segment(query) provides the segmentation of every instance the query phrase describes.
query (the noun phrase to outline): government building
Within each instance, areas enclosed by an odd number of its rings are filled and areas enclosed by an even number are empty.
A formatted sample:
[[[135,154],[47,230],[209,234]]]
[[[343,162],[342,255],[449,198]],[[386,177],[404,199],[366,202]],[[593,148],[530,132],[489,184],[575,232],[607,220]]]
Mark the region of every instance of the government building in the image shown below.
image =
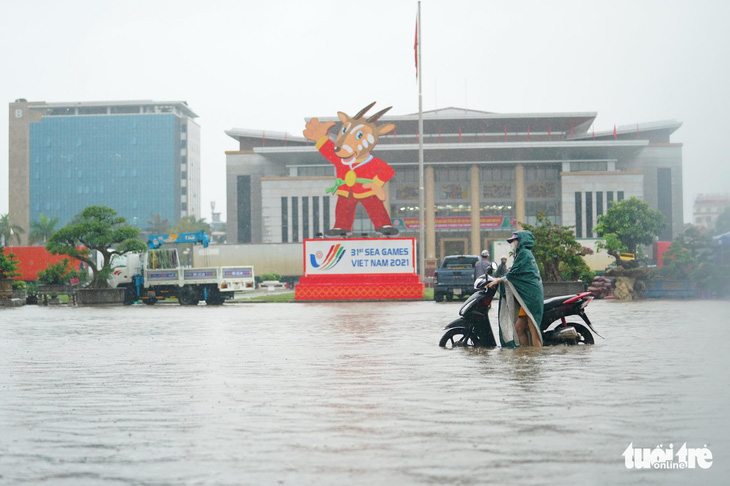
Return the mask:
[[[520,222],[533,223],[542,211],[555,223],[574,227],[578,240],[596,239],[596,221],[612,203],[634,196],[662,212],[670,223],[660,239],[669,240],[682,230],[682,143],[673,143],[670,137],[682,124],[675,120],[619,126],[608,132],[595,132],[592,127],[598,113],[515,113],[503,114],[454,108],[445,108],[423,113],[423,140],[425,175],[425,244],[427,264],[450,254],[477,254],[516,230]],[[294,243],[323,234],[334,222],[335,198],[326,192],[334,183],[334,167],[302,135],[234,128],[225,132],[238,142],[237,150],[227,151],[227,243]],[[397,129],[381,137],[372,154],[394,167],[395,175],[385,186],[388,210],[402,237],[419,237],[419,149],[418,114],[382,117],[378,123],[394,123]],[[352,236],[375,236],[373,227],[363,208],[359,205]],[[337,117],[318,117],[320,121],[336,121],[329,135],[333,140],[341,125]],[[348,114],[352,115],[362,107],[353,106]]]
[[[58,229],[89,205],[101,205],[112,207],[131,224],[143,228],[152,214],[157,214],[173,223],[186,216],[200,217],[200,127],[194,120],[197,116],[184,101],[159,102],[155,101],[88,102],[49,103],[19,99],[9,105],[9,206],[12,223],[24,228],[23,243],[27,243],[30,225],[42,216],[59,218]]]

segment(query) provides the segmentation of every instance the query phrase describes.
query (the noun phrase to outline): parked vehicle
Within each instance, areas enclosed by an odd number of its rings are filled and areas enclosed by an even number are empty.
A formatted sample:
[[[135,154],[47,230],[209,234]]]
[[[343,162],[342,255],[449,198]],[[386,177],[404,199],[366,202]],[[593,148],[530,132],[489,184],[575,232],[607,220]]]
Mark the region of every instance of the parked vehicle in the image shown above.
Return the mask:
[[[467,297],[474,292],[474,280],[473,276],[474,266],[480,257],[473,255],[452,255],[445,257],[438,269],[434,273],[435,280],[434,293],[434,301],[440,302],[446,298],[449,302],[455,297],[459,298],[463,297]]]
[[[131,253],[114,260],[115,268],[109,282],[113,288],[124,287],[126,290],[124,303],[128,305],[140,299],[149,306],[168,298],[176,298],[181,305],[197,305],[202,299],[209,305],[220,305],[227,299],[231,299],[236,291],[250,291],[255,289],[253,266],[205,267],[182,267],[176,248],[160,249],[160,245],[176,243],[200,243],[207,247],[209,241],[208,237],[203,231],[195,233],[156,235],[149,236],[147,253]]]
[[[597,334],[585,312],[585,308],[594,297],[588,292],[550,298],[544,301],[544,311],[540,328],[543,339],[543,345],[567,344],[572,345],[589,345],[595,342],[593,334]],[[445,334],[440,339],[439,346],[448,348],[459,347],[496,347],[497,343],[491,325],[488,312],[498,287],[488,288],[487,283],[495,279],[489,275],[477,279],[474,285],[475,291],[459,310],[460,317],[447,325]],[[579,316],[584,323],[566,322],[569,316]]]

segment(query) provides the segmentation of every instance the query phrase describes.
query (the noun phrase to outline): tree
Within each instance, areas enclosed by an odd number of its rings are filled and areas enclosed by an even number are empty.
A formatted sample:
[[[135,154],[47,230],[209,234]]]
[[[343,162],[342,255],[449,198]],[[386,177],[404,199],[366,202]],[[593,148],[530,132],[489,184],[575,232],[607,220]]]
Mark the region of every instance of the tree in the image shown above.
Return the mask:
[[[43,214],[41,214],[38,221],[31,222],[31,231],[29,235],[29,240],[30,244],[40,242],[45,244],[55,230],[55,228],[59,221],[59,218],[55,217],[50,219]]]
[[[10,220],[10,214],[5,214],[0,217],[0,244],[7,245],[11,244],[14,235],[17,243],[17,244],[21,244],[21,234],[25,233],[25,230],[21,227],[17,225],[13,225]]]
[[[620,252],[627,252],[636,255],[640,245],[648,245],[652,243],[666,225],[666,219],[661,212],[650,208],[647,203],[632,197],[613,204],[604,215],[598,217],[598,223],[595,228],[596,233],[605,240],[598,245],[599,249],[606,249],[608,253],[616,259],[617,266],[623,266],[623,262],[620,257]]]
[[[0,245],[0,279],[10,279],[21,274],[17,270],[19,263],[17,256],[13,253],[5,253],[4,248]]]
[[[112,267],[112,258],[117,255],[123,255],[130,252],[142,252],[146,250],[146,246],[138,238],[140,232],[138,228],[127,224],[125,218],[118,216],[115,210],[104,206],[89,206],[76,216],[70,223],[53,234],[47,242],[46,247],[51,253],[67,255],[86,264],[91,268],[93,276],[90,288],[108,288],[108,280],[111,275]],[[91,255],[91,250],[95,250],[102,256],[102,263],[98,264],[96,259]]]
[[[144,228],[144,232],[149,235],[158,234],[166,234],[170,232],[170,228],[171,226],[169,220],[161,217],[160,213],[150,213],[150,219],[146,222],[148,226]]]
[[[714,233],[717,235],[726,234],[724,233],[730,232],[730,206],[727,206],[718,216],[715,224],[715,228]]]
[[[560,226],[554,223],[543,213],[538,213],[536,225],[521,223],[523,228],[532,232],[535,238],[535,245],[532,251],[540,269],[543,280],[548,281],[576,280],[579,278],[592,279],[592,273],[582,257],[592,252],[589,248],[583,247],[576,241],[574,232],[570,226]]]
[[[200,231],[203,231],[208,234],[212,233],[210,224],[205,221],[205,218],[197,219],[193,214],[182,218],[174,225],[173,232],[178,233],[192,233]]]

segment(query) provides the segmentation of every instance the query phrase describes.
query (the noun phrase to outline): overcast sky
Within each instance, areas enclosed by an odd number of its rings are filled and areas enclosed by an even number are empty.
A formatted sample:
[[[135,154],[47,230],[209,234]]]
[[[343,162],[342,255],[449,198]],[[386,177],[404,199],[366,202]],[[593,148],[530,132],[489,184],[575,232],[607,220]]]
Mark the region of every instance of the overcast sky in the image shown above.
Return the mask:
[[[197,115],[202,133],[202,215],[210,222],[210,200],[225,214],[225,150],[237,150],[237,143],[223,132],[233,127],[282,131],[301,136],[305,116],[333,116],[339,110],[353,113],[370,101],[393,107],[392,114],[417,113],[418,99],[413,50],[417,0],[324,1],[177,0],[173,1],[26,0],[1,3],[0,12],[0,94],[5,105],[20,97],[30,101],[185,100]],[[452,106],[502,113],[597,112],[596,131],[613,130],[613,126],[674,119],[684,123],[671,139],[684,145],[684,221],[691,221],[691,205],[697,193],[730,193],[730,143],[725,139],[730,111],[730,2],[677,0],[551,1],[511,1],[422,0],[424,110]],[[8,213],[8,174],[7,115],[0,118],[0,214]]]

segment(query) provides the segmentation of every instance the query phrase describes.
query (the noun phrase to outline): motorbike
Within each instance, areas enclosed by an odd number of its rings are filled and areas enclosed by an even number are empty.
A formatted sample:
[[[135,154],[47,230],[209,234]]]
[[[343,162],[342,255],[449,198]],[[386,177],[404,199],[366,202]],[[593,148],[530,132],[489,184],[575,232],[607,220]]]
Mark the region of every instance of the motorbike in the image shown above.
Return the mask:
[[[600,337],[584,311],[593,298],[590,292],[580,293],[555,297],[545,300],[542,320],[540,324],[544,345],[591,345],[595,343],[594,334]],[[462,347],[496,347],[497,344],[488,315],[497,287],[490,288],[486,285],[495,279],[492,275],[484,275],[475,281],[475,291],[462,306],[459,312],[460,317],[445,326],[446,331],[439,341],[439,346],[447,348]],[[566,319],[572,316],[579,316],[584,323],[570,322]]]

